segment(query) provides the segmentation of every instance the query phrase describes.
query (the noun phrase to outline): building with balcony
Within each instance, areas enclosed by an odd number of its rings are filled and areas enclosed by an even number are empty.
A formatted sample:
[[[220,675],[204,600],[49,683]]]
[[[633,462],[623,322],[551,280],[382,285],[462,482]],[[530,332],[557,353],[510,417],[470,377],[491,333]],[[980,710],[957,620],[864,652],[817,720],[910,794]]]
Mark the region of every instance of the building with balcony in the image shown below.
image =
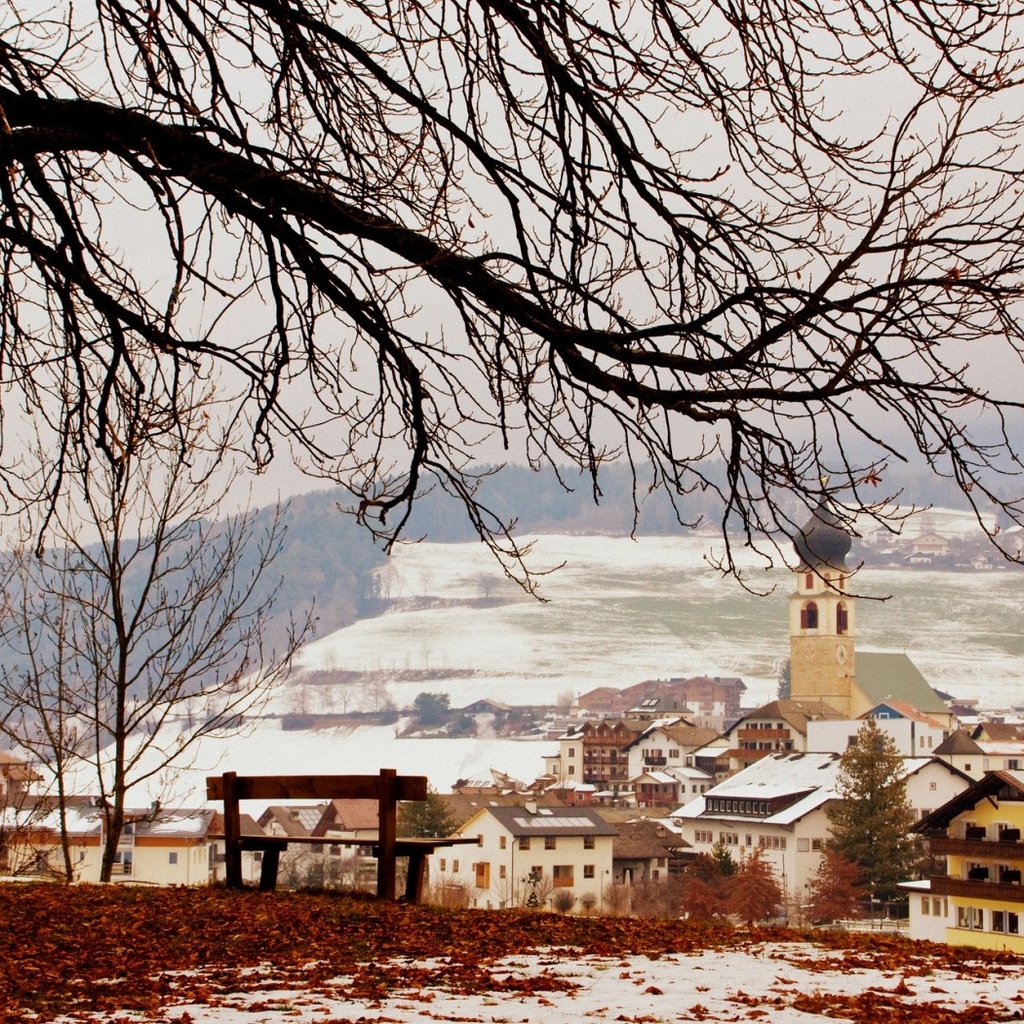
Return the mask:
[[[739,719],[726,734],[730,771],[734,772],[743,770],[769,754],[788,752],[805,752],[809,749],[807,741],[809,723],[813,721],[839,721],[842,717],[831,706],[820,701],[798,700],[777,700],[762,706]]]
[[[938,929],[944,942],[1024,953],[1024,888],[1021,884],[1024,860],[1024,771],[1003,770],[990,772],[924,818],[914,830],[926,839],[930,855],[937,860],[945,859],[945,872],[933,875],[924,886],[910,893],[910,937],[934,938]]]
[[[725,720],[734,720],[740,713],[742,697],[746,687],[741,678],[699,676],[687,678],[676,678],[648,680],[619,689],[602,686],[581,695],[576,699],[579,712],[597,715],[629,715],[631,709],[647,706],[654,714],[684,713],[697,724],[721,730]]]
[[[755,847],[761,850],[783,890],[787,908],[792,915],[807,901],[810,883],[817,871],[830,830],[827,806],[838,798],[837,783],[841,768],[838,752],[813,753],[783,752],[765,756],[673,812],[670,817],[696,853],[710,853],[717,842],[729,848],[737,860]],[[940,806],[970,785],[970,779],[937,758],[904,758],[904,777],[908,802],[919,816],[930,807]]]
[[[545,771],[556,781],[573,781],[591,784],[596,787],[595,799],[612,799],[629,792],[630,771],[628,749],[638,735],[648,729],[651,723],[629,719],[588,721],[579,726],[574,726],[559,738],[559,753],[545,758]]]
[[[634,737],[626,748],[629,777],[634,778],[645,771],[695,767],[695,753],[720,737],[716,730],[692,725],[683,718],[670,722],[652,724]]]

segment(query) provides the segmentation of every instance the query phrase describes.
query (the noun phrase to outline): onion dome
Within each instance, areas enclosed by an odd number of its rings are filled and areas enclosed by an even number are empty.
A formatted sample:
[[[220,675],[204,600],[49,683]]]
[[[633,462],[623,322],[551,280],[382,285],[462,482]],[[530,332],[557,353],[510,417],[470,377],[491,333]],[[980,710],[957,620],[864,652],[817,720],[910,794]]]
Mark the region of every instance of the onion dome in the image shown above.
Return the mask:
[[[802,528],[798,536],[794,538],[794,548],[803,566],[812,569],[846,569],[845,558],[852,546],[852,538],[849,532],[841,526],[841,521],[823,501]]]

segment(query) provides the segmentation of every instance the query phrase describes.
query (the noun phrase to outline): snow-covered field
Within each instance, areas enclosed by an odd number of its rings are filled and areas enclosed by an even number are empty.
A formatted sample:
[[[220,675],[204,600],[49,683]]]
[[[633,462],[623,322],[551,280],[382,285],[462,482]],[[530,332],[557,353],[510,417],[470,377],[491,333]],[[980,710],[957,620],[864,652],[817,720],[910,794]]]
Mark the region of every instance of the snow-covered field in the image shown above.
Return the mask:
[[[981,972],[930,966],[927,947],[922,947],[909,971],[886,964],[885,958],[839,950],[831,954],[811,944],[765,942],[728,951],[708,950],[694,954],[669,954],[658,957],[577,955],[563,949],[544,954],[528,953],[487,964],[492,977],[539,979],[536,993],[511,992],[459,993],[457,983],[448,988],[420,987],[419,983],[373,998],[357,998],[346,992],[351,980],[343,977],[324,987],[274,989],[272,983],[256,991],[220,997],[213,1003],[165,1006],[158,1019],[132,1014],[126,1021],[172,1020],[226,1024],[277,1024],[283,1022],[419,1024],[425,1020],[538,1024],[597,1021],[651,1022],[768,1020],[773,1024],[832,1024],[836,1019],[950,1021],[982,1022],[1020,1019],[1023,1001],[1024,964],[1015,963]],[[407,961],[416,975],[431,962]],[[264,967],[268,982],[273,978],[273,966]],[[557,991],[561,981],[569,982],[569,991]]]
[[[753,707],[774,697],[779,666],[788,655],[787,596],[792,586],[790,573],[752,568],[751,587],[771,593],[763,598],[747,592],[735,580],[722,578],[706,561],[713,538],[692,536],[625,538],[547,536],[538,538],[531,563],[543,567],[564,561],[566,565],[542,581],[543,604],[526,597],[503,576],[482,544],[416,544],[398,549],[386,569],[385,591],[408,604],[390,614],[361,622],[311,643],[301,655],[299,665],[313,669],[344,669],[387,677],[420,676],[387,684],[396,702],[407,706],[421,690],[450,692],[453,707],[486,696],[512,704],[553,702],[558,695],[603,685],[622,686],[650,678],[701,675],[742,677],[749,687],[745,703]],[[857,576],[859,649],[906,651],[934,685],[961,697],[976,697],[992,708],[1024,701],[1020,670],[1024,649],[1024,570],[1010,569],[955,572],[866,569]],[[502,598],[506,603],[481,608],[468,602]],[[282,690],[278,704],[286,711],[295,694]],[[340,698],[324,691],[322,708],[337,704]]]

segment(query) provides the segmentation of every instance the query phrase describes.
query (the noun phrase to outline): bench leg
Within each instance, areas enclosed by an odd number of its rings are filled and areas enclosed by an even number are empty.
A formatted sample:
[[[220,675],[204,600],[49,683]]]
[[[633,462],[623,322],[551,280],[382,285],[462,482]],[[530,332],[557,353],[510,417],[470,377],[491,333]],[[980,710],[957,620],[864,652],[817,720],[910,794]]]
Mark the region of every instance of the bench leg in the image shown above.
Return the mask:
[[[424,885],[426,877],[427,859],[425,851],[416,851],[409,854],[405,894],[405,900],[413,904],[422,902]]]
[[[224,818],[226,883],[228,888],[239,889],[243,887],[242,870],[240,814],[238,795],[235,786],[237,775],[233,772],[227,772],[222,775]]]
[[[259,886],[259,891],[272,891],[276,890],[279,863],[280,849],[275,846],[263,851],[261,871]]]

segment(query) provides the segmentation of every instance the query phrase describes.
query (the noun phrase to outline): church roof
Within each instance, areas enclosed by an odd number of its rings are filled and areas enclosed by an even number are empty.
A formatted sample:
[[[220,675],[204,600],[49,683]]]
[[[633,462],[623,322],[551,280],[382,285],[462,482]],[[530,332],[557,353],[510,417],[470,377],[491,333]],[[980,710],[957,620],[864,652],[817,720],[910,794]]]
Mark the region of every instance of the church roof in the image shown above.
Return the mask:
[[[852,537],[839,518],[823,501],[808,520],[801,528],[799,533],[793,540],[794,548],[803,566],[813,569],[845,569],[845,559],[852,546]]]
[[[856,684],[872,705],[895,701],[907,702],[925,715],[949,714],[949,709],[906,654],[901,653],[865,652],[858,650],[856,654]]]

